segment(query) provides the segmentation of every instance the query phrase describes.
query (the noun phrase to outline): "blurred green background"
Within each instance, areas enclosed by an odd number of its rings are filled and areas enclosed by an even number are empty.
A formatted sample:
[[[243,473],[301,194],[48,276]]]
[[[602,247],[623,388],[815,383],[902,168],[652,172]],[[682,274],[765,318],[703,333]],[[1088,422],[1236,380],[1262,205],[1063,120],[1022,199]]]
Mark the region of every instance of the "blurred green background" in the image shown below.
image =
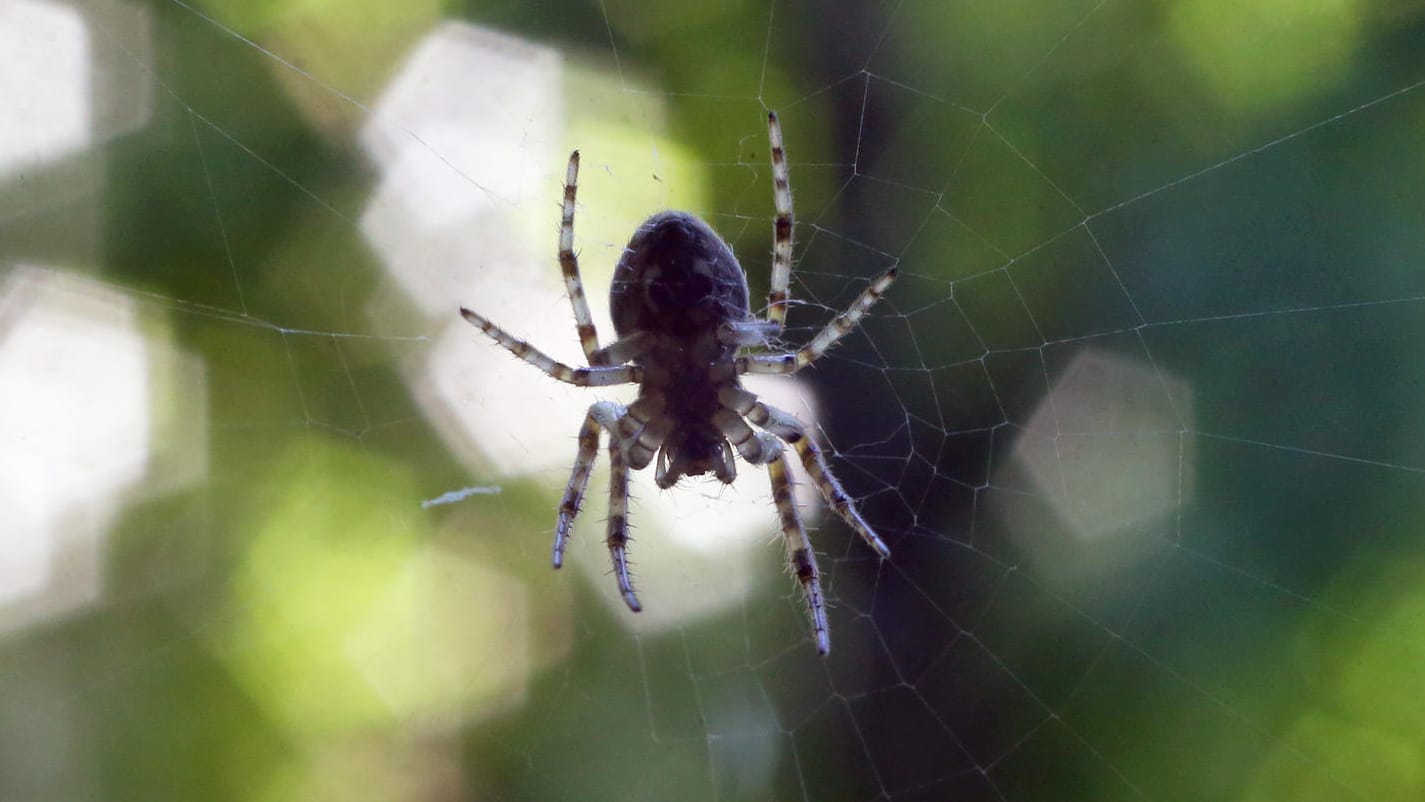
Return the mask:
[[[937,3],[704,2],[248,2],[0,0],[0,496],[0,800],[886,799],[891,800],[1417,800],[1425,797],[1425,404],[1425,9],[1395,0]],[[580,358],[554,255],[567,152],[583,151],[576,237],[600,329],[612,265],[639,220],[665,207],[694,210],[724,234],[765,298],[773,212],[764,115],[775,108],[785,126],[799,226],[789,343],[799,345],[887,266],[902,276],[872,318],[808,376],[755,387],[816,424],[838,474],[894,551],[885,564],[805,497],[832,610],[833,653],[816,656],[759,469],[737,486],[636,487],[634,558],[646,611],[635,617],[617,603],[602,543],[602,463],[564,571],[549,571],[548,544],[584,405],[620,394],[560,387],[488,344],[455,314],[465,304],[567,361]]]

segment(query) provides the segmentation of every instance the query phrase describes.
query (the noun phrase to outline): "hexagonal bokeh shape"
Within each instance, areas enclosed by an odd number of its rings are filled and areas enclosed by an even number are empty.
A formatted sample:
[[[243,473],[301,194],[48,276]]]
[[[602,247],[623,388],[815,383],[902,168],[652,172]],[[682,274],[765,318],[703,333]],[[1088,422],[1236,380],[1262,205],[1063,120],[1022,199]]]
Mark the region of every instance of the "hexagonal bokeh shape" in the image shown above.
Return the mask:
[[[7,124],[0,127],[0,181],[14,173],[59,161],[110,137],[141,126],[151,115],[151,79],[134,77],[133,72],[146,71],[149,54],[148,10],[124,2],[103,1],[78,5],[41,0],[9,0],[0,7],[0,97],[6,98]]]
[[[19,268],[0,288],[0,476],[0,586],[0,624],[13,626],[68,613],[92,603],[100,596],[103,536],[134,491],[168,492],[197,481],[205,470],[206,443],[202,427],[191,422],[204,416],[201,369],[194,360],[145,332],[132,300],[89,281],[38,268]],[[191,435],[180,439],[165,436],[176,426]]]
[[[41,0],[11,0],[0,7],[0,87],[0,96],[7,98],[9,122],[0,128],[0,178],[26,165],[49,162],[88,146],[91,135],[91,73],[89,32],[77,8]]]
[[[1073,356],[1028,420],[1005,465],[993,478],[996,485],[1025,489],[1031,496],[997,505],[1015,539],[1048,573],[1063,576],[1091,573],[1154,534],[1154,526],[1192,498],[1194,469],[1191,449],[1192,401],[1189,385],[1149,363],[1102,350],[1086,349]]]

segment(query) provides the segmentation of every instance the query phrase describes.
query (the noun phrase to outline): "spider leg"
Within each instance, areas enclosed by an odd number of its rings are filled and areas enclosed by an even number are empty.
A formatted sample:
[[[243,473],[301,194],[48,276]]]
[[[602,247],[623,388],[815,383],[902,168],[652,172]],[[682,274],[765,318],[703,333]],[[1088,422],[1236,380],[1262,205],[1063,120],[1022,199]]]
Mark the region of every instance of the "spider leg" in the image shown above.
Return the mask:
[[[631,470],[641,470],[649,464],[673,428],[673,418],[666,414],[666,397],[660,391],[651,391],[635,400],[617,423],[617,440],[624,452]]]
[[[745,416],[751,422],[792,445],[813,482],[831,507],[882,559],[890,556],[890,549],[860,515],[852,500],[832,473],[822,451],[807,434],[805,425],[791,414],[767,405],[757,400],[755,394],[733,387],[724,387],[717,398],[726,410]]]
[[[842,338],[856,329],[869,309],[877,303],[887,289],[898,276],[898,269],[893,267],[874,279],[846,310],[837,316],[817,333],[808,343],[796,352],[797,369],[810,365]]]
[[[785,454],[779,451],[768,462],[774,500],[778,511],[790,565],[803,590],[812,624],[818,653],[825,656],[830,650],[829,628],[815,555],[795,503],[789,462]]]
[[[559,260],[567,292],[570,298],[576,322],[577,333],[583,350],[591,366],[605,366],[618,363],[601,360],[599,341],[582,284],[577,256],[573,250],[573,226],[579,166],[579,153],[576,149],[570,155],[565,179],[559,242]]]
[[[872,281],[850,306],[820,330],[805,346],[790,354],[753,355],[739,358],[737,362],[737,373],[792,374],[813,363],[824,354],[838,341],[856,329],[868,311],[881,297],[898,275],[897,268],[892,268]]]
[[[642,368],[633,365],[603,366],[574,368],[554,360],[529,344],[508,334],[487,319],[468,309],[462,307],[460,311],[463,317],[517,357],[539,369],[554,379],[579,386],[604,386],[642,382]]]
[[[775,111],[768,114],[768,126],[775,209],[773,256],[768,299],[767,320],[775,325],[777,333],[785,326],[793,251],[793,216],[789,174],[780,124]]]
[[[725,405],[712,414],[711,421],[716,428],[748,463],[756,465],[770,463],[781,451],[781,445],[772,435],[755,432],[737,411]]]
[[[566,545],[571,533],[573,523],[582,507],[582,502],[589,480],[599,443],[600,432],[604,429],[614,430],[626,413],[623,407],[613,402],[598,402],[591,406],[578,434],[579,447],[571,476],[560,505],[553,547],[552,564],[555,569],[561,568]]]
[[[644,353],[650,344],[650,337],[646,332],[638,331],[611,344],[588,356],[591,365],[620,365],[631,361]]]
[[[627,505],[629,494],[629,474],[622,450],[617,443],[611,443],[609,449],[611,469],[609,510],[606,538],[619,590],[628,607],[635,612],[641,611],[641,605],[633,589],[627,558],[627,544],[629,540],[627,514]]]

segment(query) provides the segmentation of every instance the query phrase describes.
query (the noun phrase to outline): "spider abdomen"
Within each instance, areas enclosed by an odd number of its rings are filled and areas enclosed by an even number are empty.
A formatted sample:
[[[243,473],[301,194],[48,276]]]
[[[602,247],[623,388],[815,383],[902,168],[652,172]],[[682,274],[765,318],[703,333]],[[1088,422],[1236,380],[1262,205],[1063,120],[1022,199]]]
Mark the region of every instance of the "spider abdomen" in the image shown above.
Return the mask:
[[[728,323],[740,323],[750,318],[748,289],[745,274],[730,248],[707,223],[687,212],[671,211],[652,215],[635,231],[616,266],[610,298],[611,316],[620,338],[641,331],[690,342]]]

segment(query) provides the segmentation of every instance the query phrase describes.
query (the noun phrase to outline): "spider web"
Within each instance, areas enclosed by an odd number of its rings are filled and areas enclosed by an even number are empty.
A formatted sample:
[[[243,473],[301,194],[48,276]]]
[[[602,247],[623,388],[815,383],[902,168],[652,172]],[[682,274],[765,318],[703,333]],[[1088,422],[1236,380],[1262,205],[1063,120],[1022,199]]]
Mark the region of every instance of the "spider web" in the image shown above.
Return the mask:
[[[1421,425],[1425,78],[1420,10],[1401,3],[892,2],[842,8],[761,0],[658,9],[620,1],[485,7],[12,1],[0,9],[0,82],[16,123],[0,134],[0,468],[0,680],[0,798],[547,799],[1415,800],[1424,794],[1425,557],[1419,535],[1425,448]],[[838,475],[893,551],[883,563],[801,488],[831,607],[832,655],[817,657],[760,471],[742,464],[739,485],[635,486],[633,555],[645,613],[619,606],[601,538],[605,473],[596,473],[565,571],[548,571],[548,540],[584,406],[628,394],[561,387],[482,340],[454,312],[465,304],[570,363],[580,354],[554,259],[563,158],[583,150],[576,238],[599,330],[612,263],[639,219],[664,207],[695,210],[725,235],[765,298],[773,211],[764,118],[782,115],[799,223],[788,344],[801,344],[888,266],[902,275],[862,327],[804,377],[749,385],[814,424]]]

